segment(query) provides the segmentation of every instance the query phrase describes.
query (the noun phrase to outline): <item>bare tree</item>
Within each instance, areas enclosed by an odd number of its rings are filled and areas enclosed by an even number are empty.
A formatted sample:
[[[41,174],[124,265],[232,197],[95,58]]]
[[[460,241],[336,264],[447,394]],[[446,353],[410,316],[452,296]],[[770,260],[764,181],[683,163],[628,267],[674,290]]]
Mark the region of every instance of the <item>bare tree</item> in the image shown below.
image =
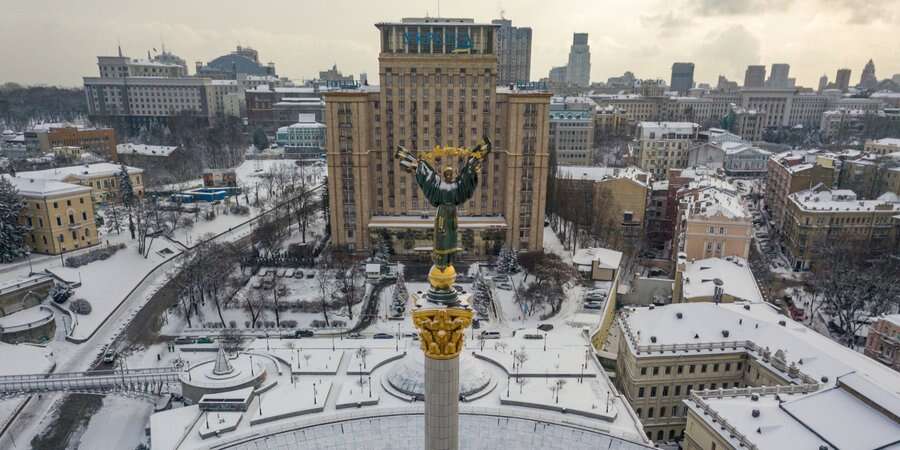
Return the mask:
[[[288,231],[285,221],[276,217],[264,216],[253,231],[251,238],[255,245],[262,249],[270,256],[277,252],[288,236]]]
[[[331,290],[333,289],[332,283],[332,272],[326,263],[319,267],[316,274],[316,281],[319,289],[321,306],[326,327],[330,326],[328,315],[328,304]]]
[[[250,315],[250,328],[255,328],[258,321],[264,308],[265,299],[263,294],[258,290],[253,290],[247,294],[245,300],[245,307]]]
[[[836,319],[836,324],[842,332],[844,341],[852,348],[857,333],[866,323],[869,318],[888,312],[896,312],[900,306],[900,286],[897,282],[900,277],[900,266],[890,258],[880,258],[874,259],[857,245],[852,243],[828,241],[817,244],[816,258],[813,268],[813,282],[816,286],[815,290],[821,293],[826,311]]]

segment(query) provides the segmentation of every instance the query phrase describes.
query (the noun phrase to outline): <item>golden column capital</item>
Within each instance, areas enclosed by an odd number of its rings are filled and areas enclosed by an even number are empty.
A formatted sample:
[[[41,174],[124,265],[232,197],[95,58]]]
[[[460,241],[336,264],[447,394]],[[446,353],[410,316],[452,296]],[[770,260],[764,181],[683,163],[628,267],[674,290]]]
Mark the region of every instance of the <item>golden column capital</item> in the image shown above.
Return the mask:
[[[413,323],[419,332],[421,348],[428,358],[445,360],[458,357],[463,348],[465,330],[471,325],[474,314],[471,309],[457,308],[430,308],[413,311],[412,315]]]

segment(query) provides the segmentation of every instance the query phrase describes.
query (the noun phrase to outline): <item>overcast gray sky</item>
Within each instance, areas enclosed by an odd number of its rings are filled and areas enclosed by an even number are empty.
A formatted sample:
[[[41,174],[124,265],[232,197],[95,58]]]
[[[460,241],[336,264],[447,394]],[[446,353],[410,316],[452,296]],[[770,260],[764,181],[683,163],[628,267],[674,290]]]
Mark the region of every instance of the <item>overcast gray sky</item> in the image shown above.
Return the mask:
[[[696,65],[695,80],[715,83],[718,73],[742,82],[746,64],[788,62],[798,83],[815,87],[823,72],[833,79],[837,67],[851,67],[855,84],[867,59],[874,58],[879,79],[900,73],[900,48],[897,31],[900,27],[900,0],[444,0],[440,6],[443,17],[471,17],[482,23],[499,17],[502,11],[516,25],[534,28],[532,79],[544,78],[551,66],[564,64],[573,32],[589,32],[592,57],[592,79],[599,82],[630,69],[641,78],[667,78],[673,61],[693,61]],[[438,1],[384,0],[366,1],[272,0],[238,1],[226,0],[3,0],[0,29],[0,81],[81,86],[81,77],[97,75],[96,56],[115,54],[117,39],[129,56],[138,57],[165,41],[166,47],[189,62],[208,61],[233,49],[238,43],[256,48],[262,60],[275,62],[278,74],[297,79],[309,78],[335,62],[344,73],[368,72],[372,81],[377,83],[377,37],[374,22],[437,13]]]

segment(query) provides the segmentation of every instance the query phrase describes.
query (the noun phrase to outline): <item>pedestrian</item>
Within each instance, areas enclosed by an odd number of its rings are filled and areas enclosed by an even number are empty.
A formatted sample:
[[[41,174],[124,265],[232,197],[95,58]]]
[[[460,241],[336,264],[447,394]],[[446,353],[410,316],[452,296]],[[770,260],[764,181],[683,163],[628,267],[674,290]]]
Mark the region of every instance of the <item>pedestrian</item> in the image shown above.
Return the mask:
[[[161,354],[157,354],[157,360],[160,361],[161,361]]]

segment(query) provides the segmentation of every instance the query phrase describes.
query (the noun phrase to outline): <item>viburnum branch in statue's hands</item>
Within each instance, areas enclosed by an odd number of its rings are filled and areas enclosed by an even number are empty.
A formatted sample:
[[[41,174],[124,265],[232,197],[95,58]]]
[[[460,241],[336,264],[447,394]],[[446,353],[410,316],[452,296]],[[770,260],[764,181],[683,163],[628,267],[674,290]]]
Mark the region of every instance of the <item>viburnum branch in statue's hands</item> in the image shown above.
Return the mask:
[[[400,159],[401,168],[409,172],[415,172],[419,163],[421,161],[410,152],[402,146],[398,146],[396,153],[395,152],[396,157]]]

